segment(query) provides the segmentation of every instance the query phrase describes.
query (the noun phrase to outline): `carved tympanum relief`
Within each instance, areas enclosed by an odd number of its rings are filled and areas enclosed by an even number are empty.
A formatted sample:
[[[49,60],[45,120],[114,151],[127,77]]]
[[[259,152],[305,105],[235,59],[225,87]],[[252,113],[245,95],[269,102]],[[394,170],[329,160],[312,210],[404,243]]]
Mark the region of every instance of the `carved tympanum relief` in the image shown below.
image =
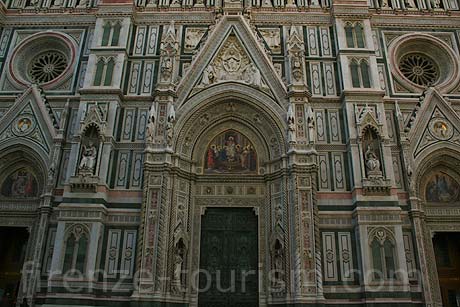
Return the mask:
[[[248,55],[235,35],[230,35],[223,47],[214,59],[203,72],[201,81],[199,85],[201,87],[206,87],[216,83],[227,81],[235,81],[242,82],[260,88],[267,88],[260,71]]]

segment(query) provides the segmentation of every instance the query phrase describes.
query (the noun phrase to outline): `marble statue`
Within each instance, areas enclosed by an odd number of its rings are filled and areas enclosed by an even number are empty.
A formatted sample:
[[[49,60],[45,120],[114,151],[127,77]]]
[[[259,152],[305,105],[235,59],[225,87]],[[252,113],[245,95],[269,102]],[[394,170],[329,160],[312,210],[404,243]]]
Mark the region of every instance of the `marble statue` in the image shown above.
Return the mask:
[[[88,145],[88,146],[84,145],[83,147],[81,160],[80,162],[79,169],[82,171],[88,171],[93,172],[96,164],[97,150],[93,143],[91,141]]]
[[[378,158],[373,149],[372,145],[368,145],[365,154],[365,161],[366,167],[370,175],[371,174],[375,174],[380,173],[380,162]]]

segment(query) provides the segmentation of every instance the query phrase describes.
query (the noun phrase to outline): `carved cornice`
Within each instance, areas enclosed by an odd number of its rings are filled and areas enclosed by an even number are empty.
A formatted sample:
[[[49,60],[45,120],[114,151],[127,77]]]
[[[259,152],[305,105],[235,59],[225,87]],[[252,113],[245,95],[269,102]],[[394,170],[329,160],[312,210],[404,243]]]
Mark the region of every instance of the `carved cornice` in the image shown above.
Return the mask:
[[[52,14],[52,19],[51,16],[46,14],[38,14],[36,13],[28,15],[29,14],[20,14],[16,13],[12,14],[8,12],[5,17],[4,25],[5,27],[24,26],[37,26],[41,27],[54,26],[67,25],[70,23],[74,25],[87,26],[94,26],[97,17],[93,14],[86,13],[84,14]]]
[[[133,15],[134,21],[138,24],[162,24],[168,24],[173,18],[176,25],[185,24],[189,25],[192,24],[213,24],[215,21],[215,16],[214,12],[210,11],[192,11],[179,9],[179,10],[170,9],[167,11],[159,9],[153,8],[137,8]]]

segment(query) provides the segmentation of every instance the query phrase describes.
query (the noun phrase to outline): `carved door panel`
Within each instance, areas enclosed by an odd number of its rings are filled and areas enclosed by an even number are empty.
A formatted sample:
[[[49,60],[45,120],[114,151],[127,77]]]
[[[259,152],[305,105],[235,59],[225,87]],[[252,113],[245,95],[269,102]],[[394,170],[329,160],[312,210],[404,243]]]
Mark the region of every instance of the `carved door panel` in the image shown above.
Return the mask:
[[[254,307],[258,306],[258,258],[257,217],[251,208],[208,208],[202,219],[201,227],[200,274],[199,285],[200,291],[198,303],[200,307]]]

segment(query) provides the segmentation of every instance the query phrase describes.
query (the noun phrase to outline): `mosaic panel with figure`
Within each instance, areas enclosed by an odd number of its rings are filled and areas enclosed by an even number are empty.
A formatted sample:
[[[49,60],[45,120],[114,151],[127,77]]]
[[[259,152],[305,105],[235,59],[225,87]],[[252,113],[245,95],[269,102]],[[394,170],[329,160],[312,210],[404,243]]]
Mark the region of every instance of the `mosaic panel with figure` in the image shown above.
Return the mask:
[[[26,197],[36,197],[38,193],[38,187],[36,179],[33,174],[26,169],[19,169],[7,177],[2,184],[1,195],[8,197],[16,197],[21,198]]]
[[[216,137],[212,140],[207,149],[205,159],[205,173],[253,173],[257,171],[257,155],[253,145],[245,136],[238,132],[233,130],[227,130]]]
[[[431,176],[426,187],[426,193],[425,197],[427,201],[436,202],[447,202],[454,201],[458,199],[460,186],[453,178],[446,174],[441,172],[437,172]]]

